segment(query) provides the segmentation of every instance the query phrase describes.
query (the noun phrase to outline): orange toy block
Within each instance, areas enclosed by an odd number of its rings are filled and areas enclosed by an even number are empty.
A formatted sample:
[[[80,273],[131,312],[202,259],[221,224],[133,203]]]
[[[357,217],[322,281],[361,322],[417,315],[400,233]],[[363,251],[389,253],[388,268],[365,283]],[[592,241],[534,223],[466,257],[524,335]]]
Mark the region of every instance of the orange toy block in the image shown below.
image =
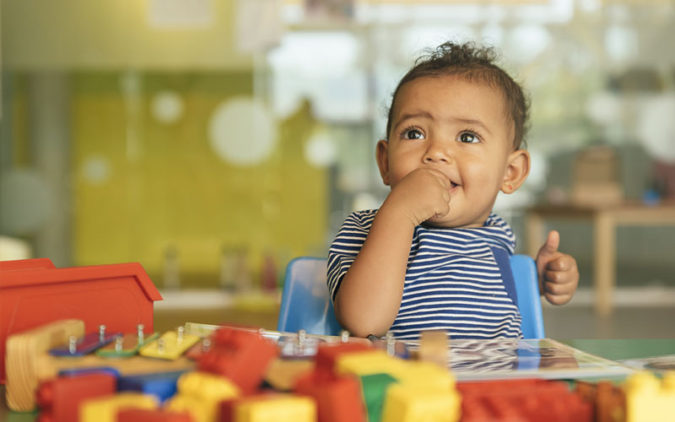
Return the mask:
[[[342,355],[360,352],[371,351],[376,350],[371,346],[366,344],[353,342],[348,342],[344,343],[321,343],[318,347],[315,359],[317,371],[320,371],[329,374],[334,373],[335,363]]]
[[[236,384],[244,394],[250,394],[257,390],[262,382],[268,366],[278,354],[277,346],[271,341],[264,338],[261,333],[222,327],[213,334],[211,340],[211,349],[203,354],[198,361],[199,370],[216,374],[226,377]]]
[[[28,330],[56,320],[77,319],[84,321],[86,332],[96,332],[100,324],[105,324],[109,332],[135,332],[138,324],[143,324],[149,332],[153,332],[153,302],[162,299],[158,291],[140,264],[133,263],[63,268],[54,268],[52,263],[46,259],[7,261],[0,264],[0,383],[5,381],[5,342],[10,335]]]
[[[349,376],[342,376],[331,379],[322,374],[322,371],[314,371],[299,378],[296,382],[294,392],[301,395],[312,397],[317,405],[318,422],[365,422],[367,419],[362,397],[360,381],[355,377]]]
[[[79,418],[79,407],[82,402],[95,398],[114,394],[116,390],[116,380],[113,375],[100,373],[68,377],[62,377],[41,383],[37,393],[37,402],[41,410],[40,421],[61,422],[76,422]]]
[[[585,401],[581,395],[571,392],[564,382],[538,379],[522,379],[517,380],[462,382],[457,384],[457,389],[462,397],[462,422],[468,422],[490,420],[544,420],[554,422],[589,422],[593,420],[593,410],[591,404]]]

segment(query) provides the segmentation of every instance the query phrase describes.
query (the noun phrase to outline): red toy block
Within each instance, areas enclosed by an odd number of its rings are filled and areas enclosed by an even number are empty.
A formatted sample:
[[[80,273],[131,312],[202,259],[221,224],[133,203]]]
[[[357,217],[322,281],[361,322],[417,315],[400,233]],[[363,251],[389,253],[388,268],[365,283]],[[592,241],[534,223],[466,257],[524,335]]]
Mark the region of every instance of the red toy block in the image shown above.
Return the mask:
[[[93,398],[116,393],[116,378],[111,374],[97,373],[71,377],[62,377],[41,383],[37,392],[37,402],[41,410],[38,422],[76,422],[79,418],[78,408],[81,402]]]
[[[189,413],[179,412],[172,412],[159,409],[154,410],[133,408],[125,408],[118,411],[117,416],[117,422],[193,422],[193,420]]]
[[[367,416],[363,402],[360,383],[356,377],[344,376],[328,379],[322,375],[323,371],[314,371],[299,378],[294,388],[295,393],[312,397],[317,403],[318,422],[366,422]]]
[[[218,422],[234,422],[234,413],[236,405],[238,398],[229,398],[231,399],[222,400],[219,404],[219,409],[218,413],[219,417]]]
[[[467,382],[458,383],[457,388],[462,397],[462,421],[467,422],[491,420],[492,421],[535,421],[544,420],[554,422],[560,422],[593,421],[592,406],[579,395],[571,392],[565,383],[558,381],[551,381],[539,379],[524,379],[522,380]]]
[[[218,374],[227,378],[237,385],[244,394],[250,394],[257,390],[263,379],[269,363],[279,354],[276,344],[266,339],[260,333],[224,327],[218,329],[212,336],[210,350],[202,354],[198,361],[199,370]]]
[[[344,343],[323,343],[319,344],[315,358],[316,370],[324,373],[324,374],[332,374],[336,360],[343,354],[363,352],[374,350],[372,346],[363,343],[348,342]]]
[[[26,331],[56,320],[67,319],[79,319],[85,322],[85,332],[96,332],[100,324],[105,324],[109,332],[119,332],[128,333],[137,332],[137,324],[143,324],[148,332],[153,332],[153,301],[161,300],[161,296],[140,264],[133,263],[63,268],[51,268],[47,259],[36,260],[10,261],[4,262],[0,268],[0,382],[5,382],[5,346],[7,338],[12,334]]]
[[[581,381],[575,381],[575,391],[583,397],[584,399],[592,404],[594,408],[595,421],[600,422],[611,422],[622,421],[626,419],[626,400],[625,393],[621,387],[613,384],[608,381],[602,381],[597,383],[592,383]]]

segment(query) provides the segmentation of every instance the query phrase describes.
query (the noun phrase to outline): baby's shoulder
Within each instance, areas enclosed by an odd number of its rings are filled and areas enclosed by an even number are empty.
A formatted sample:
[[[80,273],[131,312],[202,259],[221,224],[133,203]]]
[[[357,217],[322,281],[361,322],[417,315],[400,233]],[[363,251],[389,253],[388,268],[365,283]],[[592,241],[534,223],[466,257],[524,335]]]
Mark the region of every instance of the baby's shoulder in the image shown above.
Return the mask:
[[[377,213],[378,209],[370,209],[368,210],[364,210],[354,211],[347,217],[346,222],[350,221],[362,227],[369,227],[372,223]]]

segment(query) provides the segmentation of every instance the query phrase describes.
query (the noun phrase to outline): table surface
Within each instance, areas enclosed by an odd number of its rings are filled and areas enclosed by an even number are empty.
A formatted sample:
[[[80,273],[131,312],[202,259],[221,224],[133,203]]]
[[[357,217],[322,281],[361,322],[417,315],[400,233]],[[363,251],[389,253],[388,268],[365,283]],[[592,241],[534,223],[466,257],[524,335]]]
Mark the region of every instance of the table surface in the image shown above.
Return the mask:
[[[621,360],[638,359],[668,355],[675,355],[675,339],[667,338],[657,338],[655,339],[581,339],[559,340],[563,343],[567,344],[577,349],[612,360]]]
[[[669,338],[665,339],[564,339],[559,341],[580,350],[612,360],[621,360],[638,359],[668,355],[675,355],[675,338]],[[2,400],[0,400],[0,421],[19,422],[31,422],[37,419],[37,412],[28,412],[24,413],[14,412],[9,412],[4,401],[5,390],[4,385],[0,387],[0,395],[2,395]]]

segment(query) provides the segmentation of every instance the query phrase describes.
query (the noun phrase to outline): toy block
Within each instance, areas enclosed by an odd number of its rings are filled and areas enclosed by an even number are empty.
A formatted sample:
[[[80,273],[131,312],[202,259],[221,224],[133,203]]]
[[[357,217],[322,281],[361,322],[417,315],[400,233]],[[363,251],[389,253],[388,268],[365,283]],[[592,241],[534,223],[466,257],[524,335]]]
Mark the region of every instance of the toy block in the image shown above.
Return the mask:
[[[211,338],[203,338],[184,353],[186,357],[192,360],[199,360],[200,357],[211,349]]]
[[[222,400],[218,403],[218,415],[217,422],[234,422],[236,417],[235,411],[236,407],[245,400],[263,400],[271,396],[279,396],[280,393],[272,390],[262,390],[259,392],[252,395],[235,397]]]
[[[100,373],[69,377],[62,377],[41,383],[38,389],[36,399],[41,411],[40,419],[55,422],[66,422],[77,421],[79,416],[79,405],[84,401],[98,397],[113,395],[116,390],[116,379],[113,375]]]
[[[366,411],[368,412],[368,421],[373,422],[379,422],[382,418],[382,408],[384,404],[384,399],[387,394],[387,390],[391,384],[396,382],[397,379],[388,374],[373,374],[371,375],[365,375],[361,377],[361,389],[363,396],[363,401],[366,407]]]
[[[333,374],[336,360],[341,356],[350,353],[374,351],[373,347],[367,344],[348,342],[346,343],[326,343],[319,345],[315,359],[317,370]]]
[[[203,401],[200,397],[178,394],[177,394],[166,402],[164,407],[167,411],[183,413],[188,413],[193,421],[198,422],[213,422],[217,420],[219,411],[218,404],[210,401]]]
[[[177,385],[180,394],[196,396],[206,400],[220,400],[239,396],[240,389],[232,381],[217,375],[209,373],[196,371],[192,372],[188,372],[179,377]]]
[[[282,422],[313,422],[317,420],[316,403],[308,397],[279,394],[280,395],[264,395],[261,397],[253,396],[242,400],[234,406],[234,422],[265,422],[269,421]]]
[[[134,391],[155,396],[161,403],[175,395],[177,390],[177,382],[179,378],[186,371],[173,371],[169,372],[144,374],[120,376],[117,383],[117,387],[118,391]]]
[[[420,339],[418,353],[418,359],[421,361],[426,361],[434,363],[447,370],[449,359],[449,347],[448,336],[445,331],[422,331]]]
[[[138,352],[141,356],[173,360],[177,359],[200,340],[199,336],[184,333],[184,327],[178,327],[177,331],[169,331],[163,334],[156,340],[142,346]]]
[[[95,331],[100,324],[105,324],[110,332],[133,332],[138,324],[143,324],[149,331],[153,331],[153,302],[163,299],[141,265],[137,263],[118,264],[64,268],[54,268],[50,262],[42,260],[38,262],[12,264],[4,263],[0,268],[0,383],[5,381],[5,346],[7,338],[13,334],[26,331],[57,320],[78,319],[84,321],[86,333]]]
[[[93,352],[111,342],[111,341],[122,333],[106,333],[106,329],[105,325],[99,325],[99,333],[91,333],[87,334],[83,337],[79,338],[75,336],[70,336],[67,347],[60,347],[49,350],[49,353],[54,356],[80,357]]]
[[[10,409],[17,411],[29,411],[35,409],[35,393],[39,382],[55,378],[61,372],[68,370],[102,368],[112,368],[125,375],[132,374],[156,372],[166,372],[180,370],[188,370],[194,368],[194,362],[184,358],[172,361],[148,359],[137,356],[121,360],[104,359],[94,355],[89,355],[75,359],[67,357],[56,357],[49,355],[48,350],[57,346],[68,344],[69,336],[82,336],[84,329],[84,322],[76,320],[58,321],[23,333],[14,334],[8,338],[6,355],[8,381],[6,387],[7,404]]]
[[[126,392],[85,401],[80,405],[79,422],[115,422],[117,418],[117,413],[122,409],[129,408],[154,409],[158,409],[158,403],[156,397],[138,393],[130,393]]]
[[[106,358],[125,358],[133,356],[137,354],[142,346],[157,339],[159,337],[159,333],[153,333],[148,336],[140,336],[137,334],[126,334],[116,337],[112,342],[96,351],[96,355]]]
[[[450,371],[434,362],[414,361],[402,361],[394,375],[400,383],[408,385],[417,385],[444,390],[454,389],[455,385],[455,381],[454,377]]]
[[[255,391],[262,382],[266,371],[270,363],[278,354],[278,349],[273,342],[264,338],[259,333],[228,328],[220,328],[211,336],[211,349],[200,357],[198,361],[199,370],[216,374],[226,377],[235,383],[244,393],[249,394]]]
[[[581,381],[575,381],[575,391],[587,402],[591,404],[594,408],[593,412],[595,421],[600,422],[610,422],[625,421],[625,411],[626,409],[625,396],[623,389],[607,381],[602,381],[597,383],[593,383]]]
[[[563,382],[538,379],[522,379],[518,380],[465,382],[457,383],[457,391],[462,395],[462,422],[469,422],[491,420],[543,420],[561,422],[591,421],[593,414],[591,404],[585,401],[580,394],[576,394],[570,391],[567,385]]]
[[[345,376],[328,379],[319,372],[315,371],[298,378],[293,392],[302,395],[311,397],[316,401],[319,422],[366,422],[366,413],[362,402],[361,387],[358,379],[352,376]]]
[[[290,391],[294,386],[297,379],[314,370],[315,366],[314,361],[305,359],[301,360],[277,359],[272,360],[267,369],[264,379],[265,383],[278,391]]]
[[[382,413],[382,420],[389,422],[402,422],[427,421],[450,422],[458,421],[460,417],[460,397],[454,389],[445,391],[434,388],[427,389],[419,385],[408,385],[394,383],[387,390]]]
[[[223,377],[209,373],[203,372],[189,372],[182,375],[178,380],[177,387],[179,393],[167,401],[165,408],[170,411],[181,412],[188,412],[196,422],[213,422],[217,416],[220,401],[237,397],[240,395],[239,388],[229,380]]]
[[[147,409],[126,408],[118,411],[117,414],[117,422],[194,422],[194,421],[188,412],[174,412],[158,409],[155,410]]]
[[[626,422],[651,422],[671,420],[675,412],[675,372],[666,372],[663,377],[663,380],[658,379],[654,374],[645,371],[631,375],[624,383],[623,388],[625,392],[626,406]]]
[[[406,361],[387,355],[384,351],[378,350],[371,350],[373,351],[357,352],[340,355],[336,361],[335,372],[339,374],[344,374],[348,373],[360,376],[381,373],[387,373],[398,379],[397,374],[405,370]]]
[[[93,374],[107,374],[117,379],[120,375],[120,371],[115,368],[111,367],[104,367],[99,367],[70,368],[59,370],[57,376],[60,377],[70,377]]]

